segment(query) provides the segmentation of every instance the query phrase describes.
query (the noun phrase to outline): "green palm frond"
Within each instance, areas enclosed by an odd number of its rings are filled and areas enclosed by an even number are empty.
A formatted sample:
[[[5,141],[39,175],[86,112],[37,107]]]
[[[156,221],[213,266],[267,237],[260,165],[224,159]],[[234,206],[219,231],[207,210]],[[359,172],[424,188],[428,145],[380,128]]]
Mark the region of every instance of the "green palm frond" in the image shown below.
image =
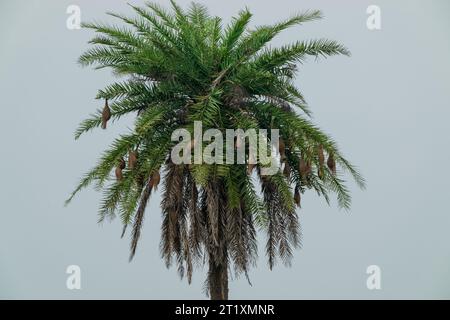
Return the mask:
[[[270,42],[285,29],[322,18],[320,11],[307,11],[275,24],[250,28],[251,12],[247,8],[239,12],[228,25],[223,26],[221,18],[210,14],[204,5],[194,3],[186,10],[170,0],[170,9],[149,2],[142,6],[129,5],[134,16],[109,12],[120,24],[84,23],[83,27],[96,33],[90,42],[92,47],[79,57],[79,64],[97,69],[108,68],[121,79],[98,91],[96,98],[108,102],[80,124],[75,133],[76,138],[99,127],[106,128],[106,122],[119,121],[123,116],[133,114],[136,120],[128,132],[117,137],[92,169],[84,175],[66,203],[70,202],[79,191],[91,185],[103,191],[99,212],[99,222],[119,216],[125,231],[131,226],[131,258],[135,255],[147,206],[161,179],[163,221],[161,231],[161,253],[167,265],[176,264],[179,274],[191,281],[194,265],[207,260],[210,268],[207,281],[210,295],[226,297],[229,270],[233,267],[236,275],[247,273],[257,258],[256,231],[261,230],[267,234],[266,252],[271,269],[279,259],[289,266],[295,248],[300,245],[300,230],[296,207],[300,205],[300,195],[312,189],[330,203],[330,194],[335,194],[340,207],[348,209],[352,200],[344,178],[348,172],[362,189],[366,185],[363,177],[340,151],[335,141],[311,121],[311,109],[295,82],[298,69],[310,57],[349,56],[351,52],[338,42],[326,39],[301,40],[275,48]],[[170,156],[176,142],[171,140],[175,129],[185,129],[192,133],[195,121],[200,121],[204,129],[216,129],[225,135],[225,129],[278,129],[283,143],[282,171],[270,176],[261,175],[264,164],[207,164],[175,165]],[[208,145],[200,142],[201,151]]]

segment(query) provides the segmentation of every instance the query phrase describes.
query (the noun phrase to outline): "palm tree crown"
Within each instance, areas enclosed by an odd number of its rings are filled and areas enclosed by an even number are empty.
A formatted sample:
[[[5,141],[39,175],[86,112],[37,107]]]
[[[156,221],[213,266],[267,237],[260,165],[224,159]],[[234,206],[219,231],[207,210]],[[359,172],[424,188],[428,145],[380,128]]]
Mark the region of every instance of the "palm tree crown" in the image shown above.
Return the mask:
[[[80,190],[93,183],[105,192],[99,210],[100,221],[120,215],[125,234],[128,225],[131,230],[131,259],[135,254],[148,201],[162,177],[162,221],[161,253],[168,267],[174,261],[181,276],[186,275],[190,283],[196,262],[206,262],[209,267],[206,288],[212,299],[226,299],[228,295],[228,273],[245,274],[255,262],[257,254],[256,230],[261,229],[267,233],[266,250],[270,268],[280,259],[289,265],[293,249],[300,244],[299,224],[295,206],[300,206],[301,194],[312,188],[329,202],[329,193],[336,193],[339,206],[349,208],[350,196],[342,176],[346,171],[352,175],[360,187],[364,186],[363,178],[339,151],[335,142],[311,122],[309,109],[301,93],[294,84],[297,67],[307,56],[320,57],[349,53],[345,47],[334,41],[323,39],[297,42],[277,48],[267,45],[274,37],[287,28],[321,18],[320,11],[307,11],[275,24],[249,28],[251,13],[244,9],[224,28],[219,17],[211,16],[203,5],[195,4],[184,10],[171,0],[171,11],[149,2],[143,7],[130,6],[137,13],[135,18],[109,12],[127,26],[121,27],[98,23],[86,23],[83,27],[95,30],[97,35],[89,42],[94,45],[79,58],[80,65],[108,68],[124,79],[98,91],[97,98],[105,101],[105,106],[80,124],[75,134],[76,139],[86,132],[97,127],[106,127],[128,113],[136,114],[135,127],[117,138],[103,154],[97,165],[84,176],[67,202]],[[279,129],[282,170],[273,175],[261,175],[261,164],[207,164],[175,165],[171,159],[171,150],[177,142],[170,138],[175,129],[184,128],[192,132],[195,121],[201,121],[204,129]]]

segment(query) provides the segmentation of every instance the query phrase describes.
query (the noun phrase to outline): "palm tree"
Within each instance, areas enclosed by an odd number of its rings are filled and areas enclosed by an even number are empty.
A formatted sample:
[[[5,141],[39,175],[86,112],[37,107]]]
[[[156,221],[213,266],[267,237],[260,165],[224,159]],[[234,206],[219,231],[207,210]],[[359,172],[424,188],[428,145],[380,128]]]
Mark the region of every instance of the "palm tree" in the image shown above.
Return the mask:
[[[349,171],[360,187],[364,187],[363,178],[339,151],[335,142],[311,122],[309,109],[301,93],[294,85],[298,62],[303,62],[307,56],[322,57],[341,54],[349,55],[348,49],[336,42],[324,39],[297,42],[277,48],[268,47],[268,43],[281,32],[290,27],[321,18],[320,11],[307,11],[275,24],[249,28],[251,13],[245,8],[224,28],[221,18],[210,15],[203,5],[193,4],[185,10],[171,0],[171,11],[149,2],[142,7],[130,6],[137,13],[134,18],[115,13],[107,13],[121,20],[125,27],[98,23],[86,23],[83,27],[95,30],[97,35],[89,41],[93,46],[78,59],[81,65],[108,68],[124,79],[98,91],[97,99],[104,100],[105,106],[81,123],[75,134],[76,139],[86,132],[97,127],[106,128],[108,123],[130,113],[136,116],[134,128],[117,138],[103,154],[97,165],[84,176],[66,203],[82,189],[93,183],[105,193],[99,211],[100,221],[119,215],[124,226],[123,237],[129,225],[131,229],[131,260],[135,254],[149,197],[157,188],[162,173],[162,218],[161,253],[168,267],[174,262],[181,277],[186,276],[190,284],[195,264],[201,263],[209,267],[205,288],[211,299],[228,299],[228,278],[230,274],[248,276],[248,269],[256,264],[257,252],[256,234],[259,229],[267,233],[266,251],[270,270],[278,258],[289,266],[293,251],[300,243],[299,224],[295,206],[300,207],[300,195],[312,188],[329,203],[329,192],[335,193],[340,206],[346,208],[350,206],[350,194],[341,176]],[[169,155],[176,142],[170,138],[175,129],[184,128],[192,132],[194,121],[201,121],[204,129],[263,129],[278,128],[280,133],[279,151],[283,169],[272,175],[261,174],[262,164],[175,164]]]

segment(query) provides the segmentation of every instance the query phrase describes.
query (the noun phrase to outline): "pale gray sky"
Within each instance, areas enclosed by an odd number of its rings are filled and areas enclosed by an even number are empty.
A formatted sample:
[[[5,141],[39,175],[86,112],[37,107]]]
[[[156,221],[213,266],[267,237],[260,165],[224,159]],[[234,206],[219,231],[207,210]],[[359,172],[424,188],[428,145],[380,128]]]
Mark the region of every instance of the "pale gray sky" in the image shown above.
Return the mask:
[[[259,0],[237,1],[209,0],[199,2],[207,4],[211,11],[227,20],[246,5],[254,14],[254,24],[271,23],[308,8],[322,9],[325,20],[290,29],[277,39],[274,44],[319,37],[339,40],[351,50],[352,58],[335,57],[317,62],[311,60],[302,67],[297,82],[313,110],[315,122],[333,136],[349,159],[359,166],[368,182],[368,188],[364,193],[351,184],[354,199],[351,212],[339,211],[336,205],[329,207],[311,191],[305,196],[300,216],[303,233],[303,248],[296,251],[291,269],[279,265],[270,273],[263,251],[257,268],[251,271],[252,287],[243,279],[231,282],[229,296],[236,299],[309,298],[450,298],[450,251],[449,170],[450,156],[448,127],[450,92],[450,3],[445,0],[422,1],[416,0],[337,1]],[[128,239],[120,239],[120,222],[97,226],[97,211],[100,194],[90,188],[81,194],[65,209],[63,203],[81,175],[93,165],[100,153],[118,132],[124,132],[131,119],[106,131],[97,130],[75,142],[72,135],[78,123],[99,106],[94,98],[96,91],[114,80],[110,72],[79,68],[76,59],[86,48],[92,33],[86,30],[71,30],[66,29],[67,5],[80,5],[83,21],[108,19],[104,11],[130,12],[124,1],[33,1],[2,0],[0,6],[0,90],[1,94],[0,143],[2,148],[0,194],[0,298],[60,298],[64,299],[95,298],[203,299],[204,270],[195,273],[192,286],[179,280],[176,269],[167,270],[159,255],[160,216],[159,195],[151,199],[137,257],[128,264]],[[373,264],[380,265],[382,272],[382,290],[372,292],[366,288],[366,267]],[[66,287],[66,267],[72,264],[80,265],[82,272],[82,290],[69,291]],[[370,32],[366,27],[366,9],[372,3],[381,7],[382,30]],[[183,6],[189,1],[178,0]]]

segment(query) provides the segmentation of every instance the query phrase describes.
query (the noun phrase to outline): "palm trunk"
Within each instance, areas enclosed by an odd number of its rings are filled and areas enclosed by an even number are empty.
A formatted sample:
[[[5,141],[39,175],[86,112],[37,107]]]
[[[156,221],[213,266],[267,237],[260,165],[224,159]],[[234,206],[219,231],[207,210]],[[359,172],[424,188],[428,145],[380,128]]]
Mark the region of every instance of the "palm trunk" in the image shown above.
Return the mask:
[[[226,211],[227,205],[226,192],[222,181],[211,181],[207,188],[207,202],[205,207],[206,225],[209,237],[207,249],[209,265],[208,280],[208,289],[211,300],[228,300],[228,263],[227,242],[225,229],[226,223]]]
[[[209,270],[208,277],[210,300],[228,300],[228,273],[227,266],[221,265],[217,265],[211,260],[209,264]]]

